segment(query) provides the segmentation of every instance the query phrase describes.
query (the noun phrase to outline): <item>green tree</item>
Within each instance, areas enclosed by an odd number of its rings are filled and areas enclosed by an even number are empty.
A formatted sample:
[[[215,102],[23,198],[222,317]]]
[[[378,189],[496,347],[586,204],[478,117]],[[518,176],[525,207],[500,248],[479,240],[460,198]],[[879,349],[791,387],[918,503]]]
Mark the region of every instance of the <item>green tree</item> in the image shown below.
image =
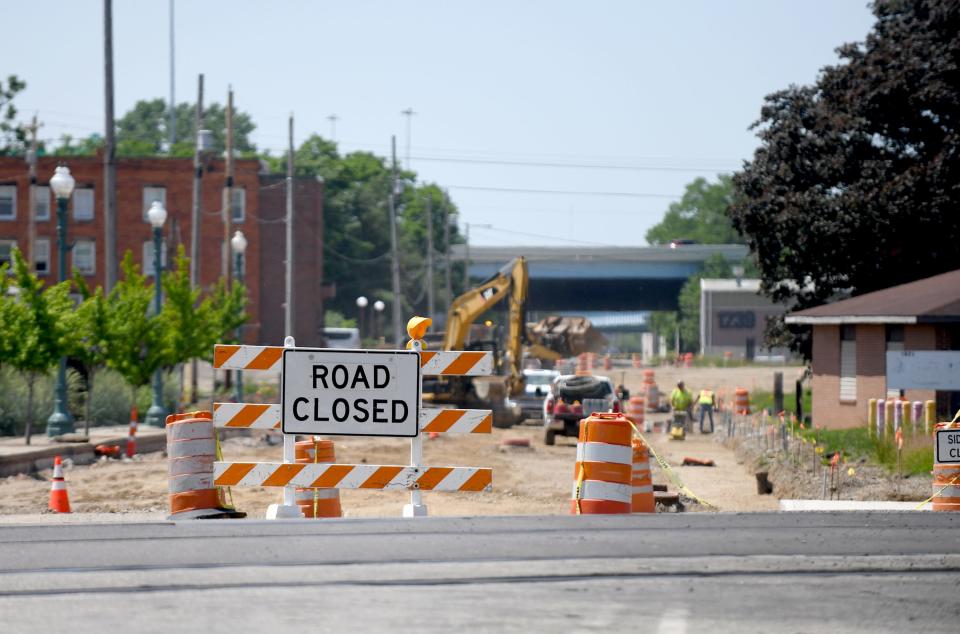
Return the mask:
[[[761,142],[752,159],[734,179],[736,197],[730,213],[735,225],[747,238],[760,266],[763,291],[773,299],[801,309],[821,304],[843,293],[857,295],[954,269],[960,259],[960,223],[955,219],[960,200],[960,41],[960,5],[952,0],[877,0],[872,7],[877,20],[864,42],[839,47],[840,63],[823,69],[814,85],[790,87],[767,97],[755,126]],[[786,335],[792,348],[810,358],[809,329],[791,326],[787,332],[781,321],[768,328],[768,343],[777,343],[773,336]]]
[[[9,330],[14,346],[13,354],[8,363],[24,375],[27,386],[27,398],[25,436],[25,444],[30,444],[34,419],[33,406],[36,380],[50,372],[67,352],[74,347],[74,337],[76,333],[73,303],[69,295],[70,287],[69,281],[45,288],[43,282],[30,272],[29,267],[19,250],[13,249],[13,279],[16,290],[16,298],[11,300],[12,304],[4,313],[4,328]]]
[[[230,287],[221,279],[207,298],[209,315],[205,337],[201,347],[201,357],[207,360],[212,360],[214,345],[218,343],[237,343],[236,333],[237,329],[244,325],[248,319],[246,308],[248,299],[246,286],[235,282]]]
[[[96,375],[107,363],[110,355],[109,350],[112,338],[111,327],[111,307],[101,286],[92,291],[81,273],[74,272],[74,283],[81,296],[82,300],[75,313],[75,322],[76,336],[68,353],[71,358],[76,360],[82,365],[86,378],[84,429],[84,435],[89,436],[89,429],[92,418],[92,395],[94,390]]]
[[[15,75],[9,75],[5,83],[0,80],[0,155],[22,154],[26,147],[26,128],[21,124],[16,122],[17,110],[13,102],[18,93],[26,88],[26,82],[20,79]]]
[[[646,235],[647,242],[652,245],[661,245],[670,243],[673,239],[688,239],[707,244],[728,244],[743,243],[744,239],[733,226],[727,214],[729,207],[733,200],[733,191],[732,178],[728,175],[720,175],[715,184],[699,177],[687,185],[682,199],[670,205],[661,222],[649,229]]]
[[[51,154],[55,156],[93,156],[100,149],[104,146],[104,138],[100,135],[95,133],[86,137],[76,138],[70,135],[66,134],[61,135],[58,145],[52,150]]]
[[[151,100],[141,100],[117,121],[117,155],[122,156],[141,156],[165,153],[177,156],[192,156],[196,137],[195,124],[195,104],[180,103],[175,107],[176,142],[173,148],[167,148],[169,133],[169,110],[165,100],[158,98]],[[211,131],[214,140],[213,149],[215,154],[222,155],[226,148],[226,108],[218,103],[210,103],[204,110],[204,128]],[[235,150],[242,154],[252,154],[257,150],[250,140],[250,135],[256,127],[248,113],[235,109],[233,118]]]
[[[108,352],[107,365],[119,373],[131,388],[132,402],[136,402],[136,390],[149,383],[155,371],[167,364],[170,354],[167,348],[167,339],[160,316],[153,314],[151,308],[153,293],[152,284],[148,284],[145,276],[141,274],[133,259],[132,254],[128,249],[121,264],[122,276],[107,297],[111,308],[107,325],[111,336]]]

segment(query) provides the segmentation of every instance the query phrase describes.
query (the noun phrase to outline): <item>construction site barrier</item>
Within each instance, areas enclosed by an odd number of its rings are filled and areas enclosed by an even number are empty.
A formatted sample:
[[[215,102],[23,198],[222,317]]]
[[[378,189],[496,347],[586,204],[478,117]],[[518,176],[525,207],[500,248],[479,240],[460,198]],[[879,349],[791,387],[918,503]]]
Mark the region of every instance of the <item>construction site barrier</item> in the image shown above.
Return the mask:
[[[571,506],[571,514],[609,514],[630,513],[632,508],[632,485],[633,463],[632,436],[633,428],[628,420],[619,413],[595,413],[580,422]]]
[[[306,518],[334,518],[343,516],[340,501],[340,494],[338,489],[313,488],[301,488],[296,488],[295,499],[301,511]],[[295,442],[295,462],[305,464],[328,464],[335,463],[335,449],[333,441],[319,438],[314,438],[310,440]]]
[[[213,465],[216,459],[216,442],[212,416],[209,412],[198,412],[171,415],[166,418],[167,452],[168,456],[168,482],[170,518],[200,517],[220,514],[222,505],[219,493],[213,483]]]
[[[933,400],[927,400],[924,404],[924,415],[925,433],[930,433],[936,423],[936,402]]]
[[[750,415],[750,406],[749,391],[745,388],[735,388],[735,413],[742,415]]]
[[[645,398],[642,396],[633,396],[629,398],[626,415],[638,428],[643,428],[645,421]]]
[[[915,432],[923,431],[928,434],[927,430],[923,429],[923,404],[921,401],[914,401],[912,404],[912,419]]]
[[[955,512],[960,511],[960,463],[938,463],[937,448],[937,442],[934,442],[934,451],[933,480],[932,484],[933,492],[931,499],[933,511],[950,511]],[[955,430],[960,429],[960,411],[953,421],[936,423],[934,431],[935,434],[943,430]]]
[[[492,433],[492,413],[488,410],[464,409],[421,408],[419,423],[421,432],[452,433]],[[279,430],[281,425],[281,405],[277,404],[214,403],[214,426],[225,428],[270,429]]]
[[[428,467],[422,465],[422,436],[412,437],[410,465],[382,465],[300,462],[296,461],[296,435],[283,433],[283,462],[240,462],[218,461],[213,464],[213,484],[218,487],[239,486],[284,487],[283,504],[271,505],[267,512],[267,519],[303,517],[302,505],[297,503],[297,489],[358,489],[407,490],[411,492],[411,503],[404,507],[403,514],[408,517],[426,515],[427,510],[420,497],[421,491],[492,491],[492,469],[468,467]],[[468,376],[488,375],[493,373],[493,355],[489,352],[459,351],[425,351],[420,340],[415,340],[410,347],[420,355],[421,375]],[[233,345],[216,345],[214,353],[214,369],[250,370],[280,370],[283,349],[296,347],[294,339],[287,336],[284,347]],[[448,410],[421,408],[419,430],[431,433],[490,433],[492,429],[492,412],[488,410]],[[280,429],[280,404],[217,403],[214,408],[214,424],[218,427]],[[305,500],[305,493],[301,493],[300,501]]]
[[[635,438],[632,442],[632,475],[631,484],[632,490],[631,507],[632,513],[655,513],[656,505],[650,466],[650,455],[649,448],[642,440]]]
[[[54,465],[51,483],[51,488],[48,503],[48,510],[58,513],[71,513],[71,509],[65,480],[63,472],[61,456],[56,455],[54,461]]]
[[[904,402],[901,400],[895,400],[894,405],[893,432],[900,431],[904,428],[903,426]]]

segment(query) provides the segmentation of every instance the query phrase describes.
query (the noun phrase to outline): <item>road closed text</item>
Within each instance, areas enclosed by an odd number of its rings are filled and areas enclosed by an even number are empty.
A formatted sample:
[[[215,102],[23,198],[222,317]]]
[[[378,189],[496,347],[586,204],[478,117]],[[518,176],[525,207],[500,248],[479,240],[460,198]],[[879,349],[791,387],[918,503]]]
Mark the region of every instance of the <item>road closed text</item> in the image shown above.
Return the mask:
[[[419,359],[400,352],[376,353],[292,350],[285,353],[283,372],[283,428],[286,433],[357,435],[412,436],[417,434],[419,411]]]

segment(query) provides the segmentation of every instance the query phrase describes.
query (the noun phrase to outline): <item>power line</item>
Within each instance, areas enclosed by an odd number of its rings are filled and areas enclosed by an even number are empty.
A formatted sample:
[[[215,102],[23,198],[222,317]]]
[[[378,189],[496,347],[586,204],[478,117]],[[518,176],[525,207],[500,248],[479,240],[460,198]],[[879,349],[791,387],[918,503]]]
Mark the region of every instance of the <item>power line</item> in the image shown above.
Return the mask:
[[[487,191],[513,193],[548,194],[623,197],[650,198],[677,199],[683,197],[679,195],[650,193],[630,192],[616,192],[569,190],[531,189],[517,188],[494,187],[459,185],[445,185],[450,189],[455,189],[479,191]]]
[[[579,244],[608,247],[613,245],[603,243],[559,237],[500,228],[493,226],[471,225],[472,228],[479,230],[484,230],[516,235],[574,243]]]

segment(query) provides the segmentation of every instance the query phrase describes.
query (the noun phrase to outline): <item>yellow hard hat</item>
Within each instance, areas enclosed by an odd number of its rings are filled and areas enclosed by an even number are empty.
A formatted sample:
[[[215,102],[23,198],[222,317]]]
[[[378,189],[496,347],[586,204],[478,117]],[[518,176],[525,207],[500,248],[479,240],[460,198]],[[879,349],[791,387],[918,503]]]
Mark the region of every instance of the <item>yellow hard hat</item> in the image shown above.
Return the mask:
[[[427,330],[432,324],[432,319],[427,317],[414,316],[408,321],[406,329],[409,336],[413,339],[422,339],[425,335]]]

